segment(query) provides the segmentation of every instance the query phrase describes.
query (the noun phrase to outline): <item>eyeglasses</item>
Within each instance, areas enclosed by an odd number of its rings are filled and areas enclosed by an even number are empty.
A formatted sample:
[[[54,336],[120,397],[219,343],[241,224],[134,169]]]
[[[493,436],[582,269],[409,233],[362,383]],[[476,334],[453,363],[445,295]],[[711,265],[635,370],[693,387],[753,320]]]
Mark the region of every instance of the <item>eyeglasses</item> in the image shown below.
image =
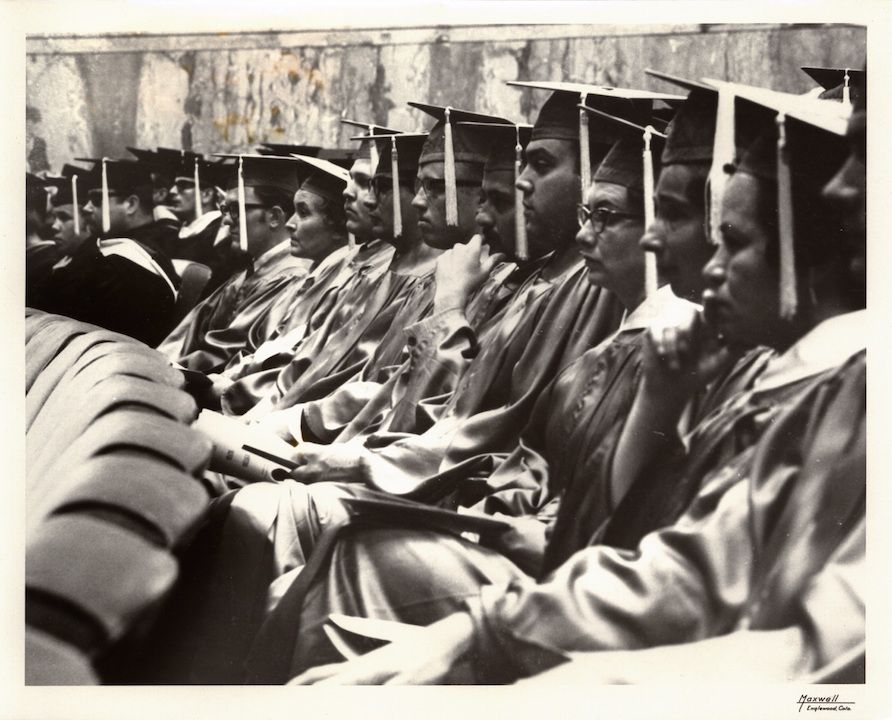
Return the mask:
[[[227,215],[234,220],[239,219],[239,206],[237,202],[231,203],[224,201],[217,206],[222,215]],[[260,208],[265,207],[263,204],[257,203],[245,203],[246,210],[253,207]]]
[[[388,176],[377,175],[373,177],[370,183],[372,191],[376,197],[380,197],[392,192],[393,186],[393,182],[392,177]],[[405,180],[401,178],[399,183],[402,188],[412,189],[413,185],[411,180]]]
[[[195,185],[194,180],[182,179],[177,179],[173,184],[177,191],[177,192],[181,193],[186,191],[195,189]]]
[[[425,179],[416,179],[415,184],[415,192],[417,193],[419,189],[423,190],[425,195],[431,199],[441,197],[445,192],[445,180],[441,179],[423,178]],[[464,180],[456,180],[455,187],[480,187],[480,182]]]
[[[620,218],[641,218],[642,215],[634,213],[626,213],[612,210],[603,207],[599,207],[594,210],[589,209],[585,204],[577,204],[577,218],[580,229],[591,220],[595,234],[603,232],[607,225]]]
[[[93,206],[98,207],[102,205],[102,193],[101,189],[96,189],[88,191],[88,200]],[[123,193],[117,192],[109,189],[108,196],[111,197],[119,197],[123,196]]]

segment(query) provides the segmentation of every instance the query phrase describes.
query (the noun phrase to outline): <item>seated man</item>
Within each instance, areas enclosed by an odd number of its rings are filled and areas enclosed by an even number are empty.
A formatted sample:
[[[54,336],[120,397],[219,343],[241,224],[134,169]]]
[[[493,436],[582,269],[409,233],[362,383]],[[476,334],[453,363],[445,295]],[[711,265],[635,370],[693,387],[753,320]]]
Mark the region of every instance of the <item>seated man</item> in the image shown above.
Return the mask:
[[[230,179],[225,201],[221,206],[224,224],[230,227],[232,237],[252,258],[253,266],[234,275],[211,295],[192,309],[174,330],[158,345],[158,349],[172,360],[191,370],[206,372],[221,365],[243,345],[243,340],[253,323],[258,322],[278,294],[285,286],[306,274],[308,262],[291,254],[291,244],[286,224],[293,211],[292,201],[299,184],[296,164],[293,160],[258,156],[241,156],[238,162],[243,163],[244,207],[240,207],[237,176],[234,172]]]
[[[522,579],[520,573],[470,594],[466,612],[454,614],[419,633],[411,642],[396,643],[346,665],[313,669],[297,681],[369,682],[508,681],[552,667],[579,651],[625,651],[587,656],[582,667],[601,681],[639,682],[654,677],[654,662],[708,668],[717,677],[790,679],[835,663],[863,645],[864,473],[864,359],[861,314],[842,310],[862,307],[850,278],[841,274],[836,235],[814,187],[835,157],[832,139],[808,122],[792,121],[794,102],[787,107],[768,105],[767,122],[773,128],[777,109],[787,110],[786,137],[794,188],[788,199],[796,218],[796,280],[808,282],[793,319],[782,318],[777,289],[787,258],[776,259],[790,225],[776,227],[777,130],[770,131],[747,152],[728,184],[722,206],[722,243],[705,271],[711,290],[706,294],[708,317],[729,339],[769,331],[793,344],[765,370],[752,396],[786,386],[800,388],[757,443],[713,471],[680,521],[646,536],[633,551],[599,545],[578,552],[539,585]],[[652,336],[649,364],[656,376],[684,378],[703,356],[711,354],[687,327],[683,342],[672,343],[663,332]],[[851,268],[863,257],[863,155],[854,154],[826,193],[847,204],[846,230],[859,237]],[[287,641],[280,646],[292,671],[318,660],[304,651],[302,632],[295,650]],[[744,437],[756,414],[740,418],[738,437]],[[863,129],[863,118],[849,126],[856,147]],[[412,588],[406,578],[389,576],[394,587]],[[318,592],[306,595],[312,612]],[[580,676],[571,669],[552,678]]]
[[[89,191],[89,201],[83,210],[89,224],[92,216],[101,217],[102,237],[95,242],[84,242],[70,257],[70,262],[54,268],[36,289],[32,300],[33,307],[99,325],[154,345],[168,332],[173,322],[179,279],[168,257],[159,250],[157,240],[159,229],[152,218],[151,179],[144,167],[134,161],[101,161],[105,166],[107,182]],[[98,173],[91,178],[97,185],[100,178]]]
[[[47,274],[64,253],[58,242],[52,238],[57,234],[56,221],[48,219],[47,208],[48,197],[47,190],[47,180],[27,172],[26,179],[26,306],[30,306],[31,295],[36,284]]]

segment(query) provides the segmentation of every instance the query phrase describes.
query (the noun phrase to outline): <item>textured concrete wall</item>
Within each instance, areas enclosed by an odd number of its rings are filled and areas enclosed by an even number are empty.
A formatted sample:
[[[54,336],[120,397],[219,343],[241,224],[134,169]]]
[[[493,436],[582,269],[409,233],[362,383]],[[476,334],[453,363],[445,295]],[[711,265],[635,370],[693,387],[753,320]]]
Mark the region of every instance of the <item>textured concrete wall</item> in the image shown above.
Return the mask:
[[[203,151],[242,151],[263,140],[346,146],[350,131],[337,121],[343,115],[409,130],[430,125],[423,115],[405,106],[411,99],[532,120],[547,93],[505,87],[505,80],[560,79],[672,91],[670,87],[644,76],[643,68],[652,67],[683,76],[730,79],[799,92],[810,89],[811,83],[797,68],[803,64],[861,67],[865,56],[866,29],[852,26],[685,26],[659,27],[552,25],[467,28],[426,28],[364,31],[207,35],[76,37],[30,37],[27,50],[28,160],[30,169],[56,168],[74,156],[124,156],[126,145],[183,147]]]

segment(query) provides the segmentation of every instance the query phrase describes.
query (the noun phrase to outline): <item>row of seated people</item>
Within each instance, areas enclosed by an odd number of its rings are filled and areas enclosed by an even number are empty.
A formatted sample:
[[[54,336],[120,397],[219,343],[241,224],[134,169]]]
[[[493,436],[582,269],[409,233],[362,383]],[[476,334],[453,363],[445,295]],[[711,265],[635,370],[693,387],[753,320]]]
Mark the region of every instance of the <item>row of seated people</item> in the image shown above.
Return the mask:
[[[721,678],[732,671],[721,658],[759,658],[742,672],[771,679],[863,677],[865,73],[829,70],[815,73],[830,89],[820,100],[741,85],[658,76],[687,95],[567,83],[514,83],[550,92],[532,127],[472,111],[412,103],[436,120],[428,133],[407,133],[370,125],[348,170],[313,153],[235,156],[221,209],[236,238],[272,237],[308,264],[278,285],[246,290],[252,271],[230,278],[183,318],[156,347],[186,377],[186,387],[203,409],[192,427],[208,435],[214,447],[203,483],[213,496],[198,532],[182,550],[179,579],[137,651],[117,659],[113,681],[149,683],[402,682],[507,682],[550,671],[631,683],[692,666]],[[111,200],[108,178],[100,190],[103,209]],[[202,162],[194,160],[193,186],[201,183]]]

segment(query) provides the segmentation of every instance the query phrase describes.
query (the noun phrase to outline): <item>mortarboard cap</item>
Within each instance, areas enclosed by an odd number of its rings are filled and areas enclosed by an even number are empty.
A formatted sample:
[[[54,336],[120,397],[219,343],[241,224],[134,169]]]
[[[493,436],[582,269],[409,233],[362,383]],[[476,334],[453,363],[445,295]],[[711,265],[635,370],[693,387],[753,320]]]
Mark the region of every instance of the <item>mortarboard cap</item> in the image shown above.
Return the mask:
[[[247,193],[248,189],[279,192],[291,198],[300,186],[300,177],[297,164],[292,158],[273,155],[216,153],[215,157],[236,161],[235,171],[227,185],[227,190],[236,190],[238,195],[239,215],[239,240],[241,249],[247,251],[248,245],[246,211]]]
[[[409,101],[410,106],[421,110],[437,120],[429,132],[419,159],[419,167],[429,163],[443,163],[445,187],[446,213],[446,224],[453,227],[458,225],[457,191],[456,184],[458,179],[471,182],[482,182],[484,167],[488,152],[486,142],[477,134],[454,130],[454,124],[462,122],[483,122],[511,124],[509,120],[500,117],[447,107]]]
[[[620,138],[615,124],[607,122],[580,109],[579,105],[596,108],[612,116],[624,118],[645,125],[651,120],[655,102],[672,103],[681,103],[684,98],[680,96],[635,89],[613,87],[571,82],[530,82],[510,81],[509,85],[549,90],[553,93],[542,107],[533,127],[532,140],[545,139],[559,139],[579,141],[581,186],[584,194],[591,181],[591,166],[602,159],[613,143]]]
[[[368,123],[355,120],[342,118],[341,123],[355,127],[362,128],[366,131],[364,135],[351,137],[351,140],[358,141],[361,143],[359,148],[356,154],[356,158],[363,158],[370,159],[372,172],[374,173],[379,161],[377,155],[378,149],[376,143],[370,139],[370,136],[377,135],[391,135],[399,133],[400,131],[373,123]]]
[[[719,244],[719,221],[724,190],[729,173],[739,158],[741,152],[754,138],[755,126],[746,115],[735,116],[733,93],[726,84],[718,81],[697,81],[673,76],[648,69],[647,74],[689,90],[688,96],[676,113],[668,129],[666,141],[662,156],[662,165],[686,164],[709,165],[706,198],[707,239],[714,244]]]
[[[352,164],[357,157],[357,151],[353,148],[321,148],[317,156],[320,159],[325,160],[344,169],[349,169]]]
[[[819,241],[827,235],[827,227],[832,220],[825,212],[820,197],[823,188],[845,160],[847,149],[843,140],[850,108],[846,105],[739,84],[726,83],[727,90],[733,92],[736,112],[746,114],[748,120],[755,128],[756,139],[747,146],[735,171],[754,176],[776,188],[780,267],[780,311],[783,318],[794,317],[798,307],[798,294],[796,280],[796,265],[802,263],[801,257],[819,257],[825,250]]]
[[[402,237],[402,212],[399,186],[415,179],[420,157],[427,138],[427,133],[394,133],[396,134],[364,135],[358,137],[370,140],[375,144],[378,161],[374,173],[376,177],[390,178],[392,189],[392,204],[394,237]]]
[[[666,135],[653,128],[651,124],[643,126],[623,118],[614,117],[596,109],[580,106],[587,112],[615,124],[620,137],[596,169],[593,176],[593,181],[614,183],[642,193],[644,208],[644,223],[646,228],[653,222],[655,216],[653,197],[659,161],[654,160],[654,144],[659,148],[665,143]],[[647,297],[652,295],[658,290],[658,278],[655,254],[646,251],[645,256],[645,290]]]
[[[272,155],[288,157],[292,154],[299,154],[309,156],[317,156],[322,147],[315,145],[309,145],[278,143],[264,142],[256,148],[257,154],[264,155]]]
[[[340,202],[349,179],[349,172],[342,167],[324,159],[306,156],[295,155],[291,156],[305,167],[305,171],[301,173],[302,181],[300,185],[300,189],[316,194],[326,199],[336,202]]]
[[[523,192],[516,184],[523,168],[523,153],[531,138],[533,126],[526,124],[516,124],[465,122],[458,125],[463,131],[479,135],[489,147],[484,172],[513,171],[514,175],[515,239],[515,256],[522,261],[528,259],[528,247],[525,222],[522,212],[517,212],[517,208],[522,207]]]
[[[800,68],[823,88],[824,92],[818,96],[822,99],[840,99],[849,104],[855,101],[856,96],[864,92],[866,83],[866,71],[849,68],[836,68],[804,66]]]

